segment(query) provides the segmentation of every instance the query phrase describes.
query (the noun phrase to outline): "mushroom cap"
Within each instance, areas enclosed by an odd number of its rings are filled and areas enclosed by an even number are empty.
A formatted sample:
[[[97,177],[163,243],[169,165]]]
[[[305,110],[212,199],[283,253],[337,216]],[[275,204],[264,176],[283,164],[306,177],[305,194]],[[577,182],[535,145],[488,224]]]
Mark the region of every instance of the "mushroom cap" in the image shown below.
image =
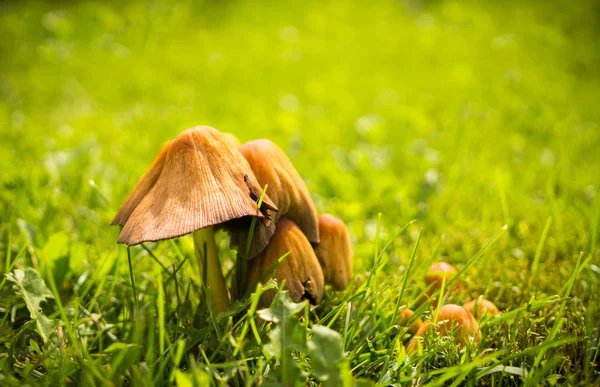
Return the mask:
[[[332,284],[335,289],[342,290],[347,287],[353,272],[352,251],[349,234],[345,224],[341,219],[329,214],[323,214],[318,217],[320,242],[315,251],[321,265],[325,279],[325,283]]]
[[[494,303],[480,296],[476,299],[468,302],[463,305],[463,307],[477,318],[487,316],[496,316],[502,314]]]
[[[124,226],[117,242],[134,245],[147,241],[154,241],[173,238],[187,234],[199,229],[216,225],[234,219],[249,217],[261,218],[270,223],[270,212],[278,209],[266,194],[261,209],[257,209],[257,201],[261,193],[261,189],[250,167],[242,155],[234,148],[230,146],[222,133],[212,127],[200,126],[186,130],[165,146],[125,201],[111,223]]]
[[[417,334],[421,328],[424,324],[422,320],[414,317],[414,311],[410,309],[404,309],[400,314],[397,324],[404,327],[405,332],[409,331],[413,334]]]
[[[434,327],[437,333],[443,336],[451,336],[455,338],[457,344],[462,345],[466,344],[472,337],[475,343],[481,341],[482,335],[478,323],[471,313],[461,306],[452,304],[448,304],[441,307],[438,314],[438,324],[434,324],[430,321],[425,321],[419,328],[407,347],[407,352],[410,353],[417,349],[418,342],[428,331]]]
[[[247,291],[251,289],[279,258],[290,252],[288,256],[276,267],[273,274],[279,282],[285,280],[285,287],[294,303],[306,298],[313,304],[318,304],[322,301],[324,288],[324,280],[321,267],[310,243],[302,231],[295,223],[288,219],[282,218],[277,222],[276,230],[267,247],[250,264],[246,280]],[[266,307],[271,304],[276,291],[270,290],[261,295],[261,305]]]
[[[238,148],[249,164],[261,186],[268,184],[267,193],[278,208],[278,212],[274,216],[274,223],[261,223],[255,228],[250,249],[249,258],[253,258],[265,248],[274,231],[276,221],[284,216],[294,222],[304,233],[310,242],[315,244],[319,242],[319,233],[316,208],[304,182],[285,153],[275,144],[269,140],[261,139],[248,142]],[[245,246],[248,235],[248,228],[243,225],[237,228],[235,222],[230,226],[226,227],[230,232],[232,243],[239,246]]]
[[[418,343],[424,336],[429,330],[432,326],[432,325],[431,321],[424,321],[426,322],[422,323],[416,332],[406,348],[406,353],[411,353],[415,351],[418,347]]]
[[[438,314],[438,325],[436,325],[436,329],[440,334],[448,336],[453,335],[459,342],[464,344],[471,337],[473,337],[477,343],[482,337],[477,321],[470,312],[461,306],[453,304],[448,304],[441,307]]]
[[[445,283],[445,287],[447,287],[448,283],[458,272],[456,268],[450,264],[446,262],[439,262],[434,264],[428,269],[426,274],[425,281],[428,287],[430,287],[428,293],[430,296],[434,294],[436,290],[440,289],[443,281]],[[460,281],[454,281],[452,286],[457,288],[458,290],[462,290],[463,286]]]

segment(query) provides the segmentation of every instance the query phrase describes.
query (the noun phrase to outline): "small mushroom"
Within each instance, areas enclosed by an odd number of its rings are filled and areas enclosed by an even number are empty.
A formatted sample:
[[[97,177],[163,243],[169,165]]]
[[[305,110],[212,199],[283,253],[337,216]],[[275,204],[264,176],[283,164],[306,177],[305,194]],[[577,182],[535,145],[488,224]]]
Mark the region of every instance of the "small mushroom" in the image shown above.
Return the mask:
[[[431,297],[437,290],[441,289],[442,283],[446,284],[443,286],[447,287],[449,282],[459,271],[453,266],[446,262],[438,262],[440,263],[433,264],[428,270],[425,278],[425,282],[429,289],[428,293]],[[455,281],[452,286],[458,289],[462,289],[462,285],[459,281]]]
[[[278,282],[285,281],[285,288],[294,302],[299,302],[304,299],[308,300],[311,304],[318,304],[322,301],[324,288],[324,280],[321,267],[310,243],[299,227],[289,219],[282,218],[277,223],[275,232],[268,245],[255,259],[251,261],[247,276],[246,291],[253,290],[257,282],[266,282],[270,275],[274,275]],[[261,306],[266,307],[270,305],[273,299],[275,292],[271,290],[261,294]],[[269,270],[289,251],[289,255],[275,267],[274,272],[270,273]]]
[[[111,224],[124,226],[117,242],[130,245],[173,238],[193,233],[197,258],[201,276],[206,272],[206,285],[210,291],[214,309],[217,314],[226,309],[229,302],[215,243],[213,227],[233,219],[250,218],[254,217],[269,222],[271,212],[277,209],[268,196],[264,196],[262,208],[258,209],[257,202],[261,193],[261,188],[247,162],[237,149],[228,145],[228,141],[220,131],[209,127],[195,127],[185,131],[166,145],[122,205]]]
[[[420,318],[414,316],[414,312],[410,309],[405,309],[400,313],[400,317],[398,320],[397,324],[404,327],[404,331],[406,332],[410,331],[412,334],[416,334],[421,328],[424,324]]]
[[[336,290],[342,290],[346,288],[352,276],[353,267],[352,256],[352,250],[348,231],[343,221],[335,216],[328,214],[323,214],[318,217],[319,226],[320,242],[315,251],[321,265],[325,279],[325,284],[331,284]]]
[[[436,330],[441,334],[445,336],[453,335],[457,339],[459,343],[465,344],[470,338],[474,338],[475,342],[480,341],[482,336],[477,321],[470,312],[461,306],[453,304],[448,304],[441,307],[437,317],[438,323],[436,326]]]
[[[468,302],[463,305],[463,307],[477,318],[481,317],[492,316],[497,316],[502,314],[494,303],[486,299],[482,296],[480,296],[476,299]]]
[[[461,306],[452,304],[448,304],[441,307],[437,316],[437,323],[428,321],[423,324],[412,339],[407,348],[408,353],[412,352],[418,348],[419,343],[427,332],[434,327],[436,331],[439,335],[453,337],[459,345],[464,345],[472,339],[476,343],[480,341],[482,336],[478,323],[471,313]]]
[[[285,153],[275,144],[267,139],[249,141],[238,148],[242,155],[246,158],[258,181],[261,186],[268,186],[267,193],[273,202],[278,208],[278,212],[274,216],[274,222],[259,222],[254,231],[248,258],[252,259],[266,247],[275,230],[276,221],[284,216],[294,222],[304,233],[310,242],[315,244],[319,242],[319,233],[316,208],[304,182]],[[225,226],[230,232],[233,245],[244,246],[248,237],[248,225],[233,220]]]

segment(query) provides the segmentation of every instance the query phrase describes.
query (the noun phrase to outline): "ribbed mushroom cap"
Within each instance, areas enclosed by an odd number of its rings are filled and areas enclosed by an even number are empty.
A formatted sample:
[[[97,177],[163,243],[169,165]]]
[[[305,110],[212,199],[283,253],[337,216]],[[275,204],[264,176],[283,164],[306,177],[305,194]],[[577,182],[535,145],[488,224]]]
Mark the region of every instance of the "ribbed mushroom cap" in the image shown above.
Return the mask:
[[[316,208],[304,182],[285,153],[275,144],[268,140],[263,139],[247,142],[238,148],[248,162],[261,186],[268,184],[267,193],[278,208],[278,213],[273,215],[275,221],[285,216],[296,224],[304,233],[310,242],[315,244],[319,242],[319,234]],[[255,229],[252,238],[252,243],[250,249],[249,258],[253,258],[265,248],[274,231],[275,223],[260,222]],[[232,244],[239,246],[245,246],[248,234],[246,226],[236,227],[236,221],[226,226],[231,236]]]
[[[277,223],[275,232],[266,249],[257,256],[250,264],[246,280],[247,291],[252,288],[279,258],[290,252],[288,256],[277,266],[272,274],[280,282],[285,280],[285,288],[294,302],[306,299],[312,304],[319,304],[323,299],[324,281],[323,275],[320,265],[309,241],[297,225],[286,218],[282,218]],[[274,296],[274,291],[267,291],[261,295],[261,305],[266,307],[270,305]],[[271,276],[267,276],[264,282]]]
[[[328,214],[319,215],[318,222],[319,226],[320,242],[315,251],[323,270],[325,283],[332,284],[335,289],[342,290],[346,288],[352,276],[353,269],[352,254],[352,250],[348,231],[343,221],[335,216]]]
[[[278,210],[269,197],[265,196],[261,210],[257,210],[257,201],[261,192],[261,188],[247,162],[237,149],[231,147],[221,132],[211,127],[201,126],[186,130],[165,146],[123,204],[111,224],[124,225],[117,242],[133,245],[148,241],[154,241],[173,238],[187,234],[199,229],[216,225],[234,219],[249,217],[262,218],[268,225],[271,211]]]

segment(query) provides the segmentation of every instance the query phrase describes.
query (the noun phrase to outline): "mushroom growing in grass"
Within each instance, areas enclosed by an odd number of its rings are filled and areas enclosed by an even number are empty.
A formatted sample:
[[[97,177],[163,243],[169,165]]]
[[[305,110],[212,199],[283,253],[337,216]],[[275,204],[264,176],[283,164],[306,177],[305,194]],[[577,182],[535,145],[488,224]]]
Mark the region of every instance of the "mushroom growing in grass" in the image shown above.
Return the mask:
[[[469,339],[473,338],[475,342],[480,341],[482,336],[477,322],[473,315],[467,310],[461,306],[453,304],[448,304],[440,307],[437,317],[437,323],[436,328],[439,333],[445,336],[453,335],[457,339],[459,343],[465,344]]]
[[[403,309],[398,320],[397,324],[404,327],[404,332],[410,332],[413,334],[417,334],[421,328],[425,324],[422,320],[414,315],[414,311],[410,309]]]
[[[482,296],[480,296],[476,299],[468,302],[462,306],[471,313],[476,318],[484,317],[489,316],[497,316],[502,314],[494,303],[486,299]]]
[[[150,167],[124,202],[111,224],[124,226],[117,242],[130,245],[173,238],[193,233],[196,255],[201,277],[209,291],[215,314],[224,311],[229,304],[229,300],[219,261],[214,235],[214,226],[236,219],[249,217],[262,219],[268,224],[271,212],[278,210],[266,194],[259,210],[257,202],[263,192],[247,162],[237,149],[230,146],[220,131],[209,127],[194,127],[183,132],[163,148]]]
[[[323,214],[318,217],[319,226],[320,242],[315,251],[318,259],[321,264],[326,284],[331,284],[336,290],[342,290],[346,288],[352,276],[353,267],[352,258],[352,252],[349,234],[344,222],[340,219],[330,214]]]
[[[284,289],[288,290],[291,298],[294,302],[299,302],[304,299],[315,305],[322,301],[324,288],[324,279],[320,265],[309,241],[299,227],[289,219],[282,218],[277,223],[275,232],[268,245],[255,259],[251,261],[246,281],[246,291],[253,290],[257,282],[265,282],[273,274],[278,282],[285,281]],[[274,296],[274,290],[261,294],[261,306],[266,307],[270,305]]]
[[[432,265],[428,270],[425,278],[425,282],[428,287],[428,295],[433,296],[437,290],[441,289],[443,283],[446,290],[449,282],[459,271],[453,266],[446,262],[440,262]],[[460,291],[463,287],[461,281],[453,281],[455,282],[451,285]]]
[[[246,158],[258,181],[261,186],[268,186],[267,193],[273,202],[278,208],[278,212],[274,216],[273,222],[259,221],[254,231],[248,257],[251,259],[260,253],[267,245],[275,230],[275,223],[284,216],[295,223],[302,231],[310,242],[314,244],[319,243],[319,233],[316,209],[306,185],[285,153],[275,144],[268,140],[262,139],[248,142],[238,148],[242,155]],[[233,245],[242,246],[247,242],[249,226],[243,224],[239,227],[240,222],[234,221],[225,226],[230,233]]]
[[[459,345],[466,345],[471,339],[475,343],[480,342],[482,335],[478,323],[471,313],[461,306],[452,304],[448,304],[441,307],[437,315],[437,322],[433,322],[429,321],[423,324],[412,339],[407,348],[407,352],[412,352],[417,349],[419,343],[427,332],[434,327],[436,332],[442,336],[453,337]]]

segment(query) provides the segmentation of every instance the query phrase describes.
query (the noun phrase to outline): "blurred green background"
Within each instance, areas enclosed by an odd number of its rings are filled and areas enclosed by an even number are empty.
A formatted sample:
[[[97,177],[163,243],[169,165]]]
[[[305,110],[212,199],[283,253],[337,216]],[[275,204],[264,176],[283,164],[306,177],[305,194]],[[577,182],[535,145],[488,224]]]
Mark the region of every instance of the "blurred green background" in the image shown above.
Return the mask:
[[[524,276],[512,276],[513,271],[525,273],[532,261],[545,221],[553,217],[541,268],[549,276],[535,285],[552,293],[567,277],[580,250],[597,255],[600,167],[600,39],[600,7],[596,1],[560,2],[399,1],[364,2],[330,1],[284,2],[224,1],[176,2],[156,1],[0,1],[0,196],[1,235],[5,244],[8,231],[30,239],[33,247],[42,249],[56,233],[80,247],[81,257],[71,264],[93,265],[102,257],[115,257],[117,229],[107,226],[116,210],[158,152],[162,144],[186,128],[203,123],[237,135],[242,141],[266,137],[278,143],[288,154],[309,186],[319,210],[337,214],[349,223],[355,245],[357,273],[369,266],[377,214],[383,213],[383,237],[415,217],[424,229],[423,260],[446,259],[461,264],[504,224],[510,224],[509,237],[502,240],[489,263],[495,272],[472,279],[486,283],[494,276],[523,286]],[[405,264],[409,249],[400,244],[391,261]]]

